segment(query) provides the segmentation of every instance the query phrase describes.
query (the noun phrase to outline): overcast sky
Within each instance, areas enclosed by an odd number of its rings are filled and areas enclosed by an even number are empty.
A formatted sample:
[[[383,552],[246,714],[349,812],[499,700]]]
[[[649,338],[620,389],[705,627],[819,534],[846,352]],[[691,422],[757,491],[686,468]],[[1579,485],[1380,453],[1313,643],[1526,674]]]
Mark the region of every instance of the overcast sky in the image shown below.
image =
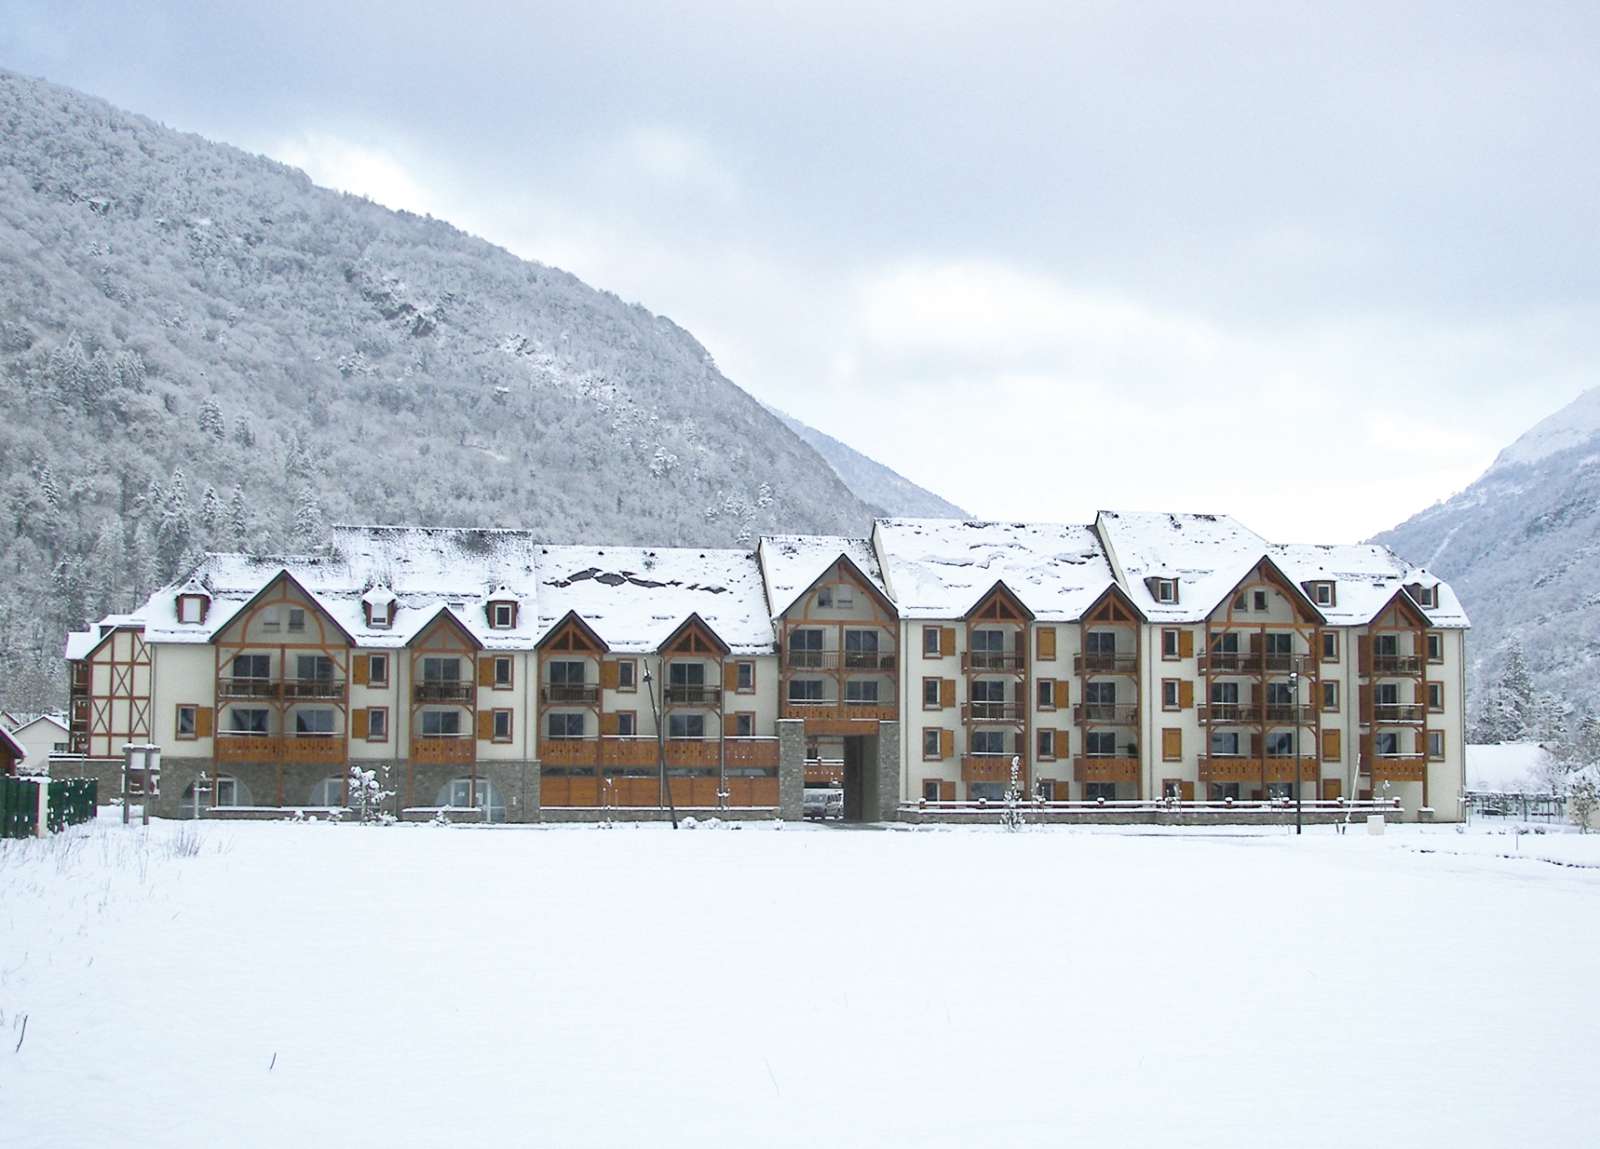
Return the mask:
[[[960,4],[806,5],[587,3],[88,3],[0,0],[0,64],[76,87],[167,123],[287,160],[323,183],[438,217],[668,315],[698,336],[733,381],[984,517],[1085,520],[1098,508],[1222,510],[1283,541],[1353,541],[1389,526],[1470,482],[1511,438],[1600,379],[1600,4]]]

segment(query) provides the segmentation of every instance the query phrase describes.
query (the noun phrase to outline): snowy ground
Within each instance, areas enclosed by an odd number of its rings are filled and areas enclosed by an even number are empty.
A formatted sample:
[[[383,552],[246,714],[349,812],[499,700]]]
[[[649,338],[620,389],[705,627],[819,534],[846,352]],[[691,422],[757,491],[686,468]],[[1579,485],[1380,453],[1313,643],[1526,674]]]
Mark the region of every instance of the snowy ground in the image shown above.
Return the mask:
[[[1383,839],[1321,830],[1298,841],[1278,829],[1218,834],[1060,829],[1012,834],[976,828],[912,830],[388,827],[258,824],[157,825],[146,833],[106,819],[45,843],[0,843],[0,1108],[9,1145],[541,1145],[1407,1145],[1414,1146],[1592,1145],[1600,988],[1600,837],[1393,827]],[[198,854],[177,848],[198,832]]]

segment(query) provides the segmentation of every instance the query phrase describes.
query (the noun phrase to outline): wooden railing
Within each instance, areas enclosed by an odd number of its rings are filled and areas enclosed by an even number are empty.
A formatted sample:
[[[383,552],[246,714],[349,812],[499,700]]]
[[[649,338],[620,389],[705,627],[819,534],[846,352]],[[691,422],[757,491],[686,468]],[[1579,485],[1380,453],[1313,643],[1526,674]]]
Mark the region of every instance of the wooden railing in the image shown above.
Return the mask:
[[[1372,708],[1374,720],[1379,723],[1419,723],[1426,720],[1426,708],[1422,704],[1375,703]]]
[[[668,685],[664,692],[664,704],[718,708],[721,704],[722,691],[719,687],[699,685]]]
[[[599,690],[598,685],[584,684],[546,684],[541,689],[541,701],[546,704],[563,705],[594,705],[598,702]]]
[[[803,701],[785,700],[782,704],[782,717],[829,721],[893,721],[897,716],[897,707],[874,702]]]
[[[342,700],[345,696],[345,684],[342,680],[311,678],[309,679],[285,679],[282,683],[282,695],[286,699]]]
[[[1074,672],[1079,675],[1088,674],[1136,674],[1138,670],[1138,657],[1131,653],[1121,653],[1111,654],[1092,653],[1074,655]]]
[[[961,777],[964,782],[992,782],[1009,783],[1011,778],[1011,763],[1014,755],[1010,753],[980,753],[962,755]],[[1019,764],[1019,781],[1023,775],[1023,768]]]
[[[1374,782],[1391,781],[1424,781],[1428,757],[1424,754],[1396,754],[1392,755],[1361,756],[1361,769],[1369,774]]]
[[[422,703],[469,703],[474,697],[475,684],[456,680],[421,681],[414,685],[413,694],[415,701]]]
[[[864,673],[893,672],[897,666],[897,655],[891,651],[791,650],[784,653],[784,667],[791,670],[851,670]]]
[[[347,756],[344,735],[290,735],[280,739],[281,761],[293,764],[343,764]]]
[[[233,676],[219,679],[219,697],[226,699],[268,699],[278,697],[278,683],[270,678]]]
[[[1120,757],[1080,756],[1073,759],[1075,781],[1082,783],[1093,782],[1134,782],[1138,780],[1140,760],[1136,757]]]
[[[1379,676],[1386,675],[1409,676],[1421,673],[1422,661],[1418,656],[1405,654],[1373,654],[1371,658],[1372,674]]]
[[[215,739],[214,757],[220,762],[277,761],[279,753],[279,737],[265,734],[245,734],[222,732]]]
[[[1024,720],[1025,710],[1021,703],[1004,701],[975,701],[962,704],[961,713],[964,722],[975,723],[995,722],[1002,723],[1018,723]]]
[[[1293,781],[1295,757],[1272,755],[1264,757],[1238,756],[1202,756],[1199,760],[1199,780],[1203,782],[1260,782],[1264,779],[1269,782]],[[1314,756],[1304,756],[1299,759],[1302,780],[1315,782],[1319,775],[1319,766]]]
[[[476,739],[468,735],[415,735],[411,741],[411,760],[418,763],[449,764],[472,763],[476,758]]]
[[[843,785],[844,777],[844,762],[836,760],[809,759],[805,762],[804,775],[804,785],[811,786]]]
[[[1074,721],[1078,723],[1128,725],[1137,723],[1139,708],[1137,704],[1097,703],[1084,703],[1074,706]]]
[[[964,672],[981,673],[1005,673],[1014,674],[1021,673],[1025,667],[1025,655],[1016,652],[970,651],[962,655],[961,667]]]

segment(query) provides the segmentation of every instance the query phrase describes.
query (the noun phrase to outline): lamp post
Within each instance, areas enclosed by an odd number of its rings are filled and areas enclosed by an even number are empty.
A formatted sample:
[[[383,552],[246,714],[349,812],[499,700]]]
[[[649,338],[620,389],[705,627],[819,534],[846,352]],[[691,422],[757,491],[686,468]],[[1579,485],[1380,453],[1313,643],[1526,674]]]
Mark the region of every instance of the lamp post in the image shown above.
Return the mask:
[[[642,660],[644,671],[643,675],[657,731],[658,755],[658,777],[660,789],[665,798],[672,826],[675,831],[678,827],[674,802],[672,797],[666,763],[664,730],[661,710],[658,706],[648,658]]]
[[[1300,757],[1301,716],[1299,709],[1299,684],[1300,674],[1298,656],[1288,676],[1291,689],[1291,716],[1293,724],[1294,768],[1294,785],[1296,816],[1296,835],[1303,833],[1302,807],[1302,775]]]

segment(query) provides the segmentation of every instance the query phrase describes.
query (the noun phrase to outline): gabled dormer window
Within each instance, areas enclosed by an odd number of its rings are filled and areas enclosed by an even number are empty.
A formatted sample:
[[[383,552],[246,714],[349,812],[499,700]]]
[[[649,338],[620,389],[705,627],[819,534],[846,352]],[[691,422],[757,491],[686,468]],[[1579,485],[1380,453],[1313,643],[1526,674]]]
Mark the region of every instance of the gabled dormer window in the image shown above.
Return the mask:
[[[368,615],[368,625],[377,629],[387,629],[392,623],[392,601],[367,603]]]
[[[1319,607],[1332,607],[1336,605],[1336,595],[1334,582],[1325,580],[1317,580],[1303,584],[1308,596]]]
[[[1438,590],[1437,585],[1430,585],[1414,584],[1407,589],[1420,607],[1432,609],[1438,606]]]
[[[495,600],[488,603],[488,624],[493,629],[512,629],[516,624],[517,606],[516,602]]]
[[[187,624],[203,624],[209,609],[209,596],[204,594],[190,593],[180,593],[177,598],[177,613],[179,622]]]
[[[1146,581],[1151,593],[1156,602],[1164,604],[1175,604],[1179,601],[1178,580],[1170,578],[1152,577]]]

